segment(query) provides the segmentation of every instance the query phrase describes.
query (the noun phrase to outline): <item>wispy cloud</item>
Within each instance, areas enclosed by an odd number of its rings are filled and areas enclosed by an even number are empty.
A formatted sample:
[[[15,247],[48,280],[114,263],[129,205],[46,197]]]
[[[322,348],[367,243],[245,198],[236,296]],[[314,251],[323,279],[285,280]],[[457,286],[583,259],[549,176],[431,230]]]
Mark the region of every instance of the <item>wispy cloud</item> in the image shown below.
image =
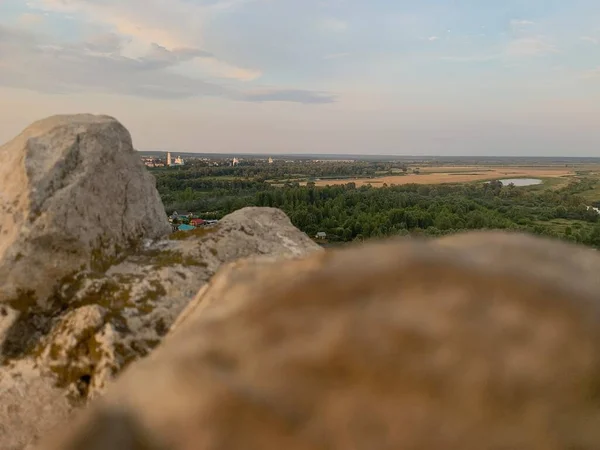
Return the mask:
[[[524,37],[512,39],[504,48],[497,48],[495,52],[466,55],[454,55],[441,57],[440,60],[448,62],[463,63],[488,62],[495,60],[503,61],[507,63],[517,58],[521,59],[534,57],[538,57],[559,52],[558,48],[547,38],[543,36],[536,36],[532,37]]]
[[[510,23],[512,27],[526,27],[530,26],[535,25],[535,22],[528,20],[517,19],[513,19]]]
[[[240,96],[240,100],[256,102],[272,102],[276,101],[287,102],[293,102],[307,104],[320,104],[331,103],[335,101],[335,96],[325,92],[318,92],[303,90],[286,90],[271,89],[254,92],[245,93]]]
[[[44,21],[44,16],[41,14],[29,13],[25,13],[20,16],[18,20],[19,24],[27,26],[33,25],[37,25]]]
[[[584,72],[581,76],[581,78],[586,79],[600,79],[600,67],[593,69]]]
[[[109,32],[107,33],[95,34],[89,37],[84,44],[91,53],[112,54],[120,52],[124,46],[128,42],[126,38],[115,33]]]
[[[515,39],[508,44],[506,51],[506,55],[513,57],[530,57],[547,55],[558,52],[558,48],[546,38],[542,36],[537,36],[535,37],[524,37]]]
[[[600,44],[600,39],[588,36],[583,36],[579,38],[583,41],[589,42],[595,45],[596,45]]]
[[[162,0],[105,0],[101,1],[81,0],[30,0],[28,4],[33,10],[59,13],[72,15],[90,24],[112,28],[115,33],[128,38],[128,44],[121,49],[124,56],[135,57],[143,55],[155,45],[171,50],[183,48],[202,48],[204,44],[203,33],[206,20],[219,11],[234,9],[252,0],[222,0],[203,5],[183,0],[169,0],[168,5]],[[202,70],[201,64],[214,76],[242,80],[251,80],[259,77],[261,72],[253,68],[241,67],[213,56],[212,58],[197,62],[196,67]]]
[[[325,60],[330,60],[344,58],[350,56],[350,53],[348,52],[342,52],[338,53],[335,53],[326,55],[322,58]]]
[[[349,28],[349,24],[341,19],[333,18],[326,18],[321,20],[320,21],[320,27],[324,30],[330,32],[339,33],[346,32]]]
[[[498,59],[502,56],[499,54],[490,54],[488,55],[477,55],[455,56],[444,56],[439,59],[442,61],[450,62],[459,63],[486,62]]]
[[[0,54],[4,55],[0,62],[0,86],[23,88],[45,93],[64,94],[80,92],[93,93],[106,93],[168,99],[202,97],[217,97],[244,102],[291,102],[312,104],[334,102],[336,97],[325,92],[271,88],[259,91],[236,87],[178,73],[174,69],[180,64],[201,59],[214,60],[213,55],[200,49],[188,48],[168,49],[155,43],[145,55],[135,58],[124,56],[118,51],[124,43],[118,36],[110,35],[95,38],[87,42],[67,44],[42,38],[32,33],[0,26]]]
[[[439,37],[437,36],[430,36],[428,39],[428,41],[433,42],[439,40]]]

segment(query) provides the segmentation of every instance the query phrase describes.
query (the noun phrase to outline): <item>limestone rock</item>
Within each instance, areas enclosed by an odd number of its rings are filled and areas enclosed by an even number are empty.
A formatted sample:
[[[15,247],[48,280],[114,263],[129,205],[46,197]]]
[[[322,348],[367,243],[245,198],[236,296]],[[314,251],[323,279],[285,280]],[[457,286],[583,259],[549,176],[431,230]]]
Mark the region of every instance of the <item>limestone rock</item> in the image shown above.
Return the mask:
[[[241,209],[227,216],[220,222],[214,241],[214,247],[220,260],[224,262],[234,261],[239,258],[247,257],[251,255],[274,255],[290,257],[301,257],[314,250],[321,249],[310,238],[294,227],[284,212],[274,208],[256,208],[250,207]],[[227,235],[227,239],[220,238]]]
[[[172,235],[152,176],[148,173],[133,149],[129,132],[114,119],[104,116],[55,116],[35,124],[0,149],[0,331],[0,384],[5,389],[0,395],[0,448],[20,448],[39,432],[43,432],[65,416],[70,409],[102,394],[115,375],[158,345],[182,310],[223,263],[254,255],[271,255],[282,258],[298,257],[321,249],[306,236],[295,228],[284,213],[274,209],[248,208],[225,218],[217,227]]]
[[[43,374],[34,365],[32,361],[22,361],[0,369],[0,449],[5,450],[20,450],[51,430],[59,423],[66,422],[71,414],[72,407],[63,389],[56,387],[54,379]]]
[[[77,115],[52,117],[33,124],[12,141],[0,147],[0,272],[0,302],[10,302],[18,311],[28,309],[32,302],[42,305],[60,280],[82,269],[104,264],[119,255],[121,251],[144,238],[160,238],[169,233],[170,228],[152,176],[146,170],[133,148],[130,135],[120,123],[107,116]]]
[[[575,448],[584,450],[600,448],[598,385],[600,378],[600,256],[594,251],[524,236],[483,233],[435,241],[396,241],[317,254],[304,259],[281,262],[244,261],[220,271],[181,317],[172,333],[150,356],[132,365],[97,403],[82,415],[76,427],[61,431],[38,448],[45,450],[122,449],[185,450],[284,449],[297,450],[336,449],[411,449],[492,450],[524,448],[538,450]]]
[[[173,240],[166,240],[148,244],[102,274],[82,273],[64,285],[58,296],[59,303],[72,305],[74,309],[53,319],[48,336],[31,339],[35,346],[23,341],[27,354],[42,354],[38,359],[39,366],[56,373],[59,384],[75,395],[79,392],[84,400],[102,393],[112,378],[131,362],[145,356],[160,343],[175,320],[202,286],[206,284],[221,266],[238,258],[266,255],[275,260],[303,256],[323,250],[304,234],[295,228],[285,214],[274,208],[247,208],[224,218],[219,227],[175,235]]]
[[[118,369],[118,358],[116,352],[114,336],[115,332],[111,324],[107,322],[107,310],[97,305],[88,305],[67,313],[54,328],[42,347],[37,362],[40,367],[53,373],[56,377],[56,382],[59,387],[69,389],[72,397],[76,399],[92,397],[102,393]]]
[[[8,308],[6,317],[0,316],[0,324],[15,322],[4,334],[2,350],[4,357],[13,360],[35,356],[42,368],[49,369],[58,375],[59,384],[75,393],[79,391],[87,398],[103,391],[111,377],[133,361],[148,354],[164,337],[174,321],[198,291],[214,274],[220,266],[237,258],[268,254],[275,258],[291,258],[323,250],[303,233],[296,229],[282,211],[266,208],[247,208],[224,218],[218,227],[174,235],[172,239],[147,243],[105,272],[82,271],[67,281],[55,292],[54,300],[57,304],[70,306],[55,313],[30,312],[15,320]],[[95,348],[101,340],[105,348],[101,354],[90,355],[90,346]],[[81,378],[89,383],[88,389],[79,384]]]
[[[147,243],[105,271],[83,271],[64,282],[54,295],[55,303],[68,306],[55,313],[35,312],[22,315],[4,335],[3,355],[15,366],[11,373],[19,375],[18,367],[35,365],[42,386],[71,408],[102,394],[119,372],[136,360],[148,354],[166,335],[173,322],[202,286],[207,283],[220,266],[239,257],[268,254],[274,259],[294,258],[323,250],[293,226],[285,214],[270,208],[248,208],[225,218],[217,227],[176,234],[170,239]],[[43,425],[42,432],[64,418],[64,414],[53,415],[52,409],[34,408],[38,400],[25,395],[19,399],[22,410],[38,411],[30,419],[19,422],[11,421],[11,427],[2,431],[3,420],[0,416],[0,449],[8,448],[16,436],[25,437],[36,421]],[[11,309],[6,308],[6,316],[0,313],[0,324],[14,322]],[[6,371],[0,367],[0,379]]]

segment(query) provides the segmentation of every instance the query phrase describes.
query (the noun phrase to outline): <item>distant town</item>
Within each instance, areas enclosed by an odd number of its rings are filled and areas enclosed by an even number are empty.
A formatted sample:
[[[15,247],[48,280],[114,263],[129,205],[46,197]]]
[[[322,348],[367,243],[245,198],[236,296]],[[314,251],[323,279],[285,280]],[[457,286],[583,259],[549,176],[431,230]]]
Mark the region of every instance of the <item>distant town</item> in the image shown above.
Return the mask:
[[[186,165],[197,165],[211,167],[233,167],[259,163],[272,164],[276,162],[281,163],[293,163],[301,161],[317,163],[321,162],[354,163],[356,159],[334,159],[330,158],[322,159],[315,159],[308,156],[298,156],[286,155],[277,160],[272,157],[261,155],[234,156],[230,155],[215,155],[213,156],[188,154],[184,155],[167,152],[161,155],[154,152],[151,154],[141,152],[141,158],[145,165],[150,168],[180,167]]]

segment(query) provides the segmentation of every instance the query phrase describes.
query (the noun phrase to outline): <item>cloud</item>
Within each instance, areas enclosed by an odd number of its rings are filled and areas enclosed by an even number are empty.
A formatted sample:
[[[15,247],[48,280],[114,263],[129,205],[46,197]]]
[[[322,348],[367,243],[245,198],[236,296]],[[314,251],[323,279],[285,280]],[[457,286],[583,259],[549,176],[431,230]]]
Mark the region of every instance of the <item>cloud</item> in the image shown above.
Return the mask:
[[[501,58],[501,54],[491,54],[489,55],[478,55],[456,56],[444,56],[440,58],[440,60],[448,62],[464,63],[479,62],[486,62]]]
[[[533,37],[526,37],[516,38],[511,41],[503,48],[499,48],[496,52],[487,54],[444,56],[439,59],[447,62],[464,63],[487,62],[489,61],[498,60],[506,62],[512,61],[516,58],[526,58],[543,56],[559,52],[557,47],[550,42],[544,36],[537,36]]]
[[[595,79],[600,78],[600,67],[593,69],[584,72],[581,76],[581,78],[586,79]]]
[[[129,40],[115,33],[104,33],[102,34],[97,34],[90,37],[84,44],[87,49],[92,52],[107,54],[119,53]]]
[[[201,72],[211,76],[228,78],[246,82],[258,79],[262,76],[262,71],[258,70],[246,69],[230,65],[222,61],[215,57],[205,57],[200,62],[197,60],[192,61],[192,66],[195,66]]]
[[[334,102],[335,98],[327,93],[284,89],[269,89],[258,92],[239,89],[179,73],[174,70],[179,64],[201,59],[214,60],[214,55],[200,49],[190,48],[167,49],[155,43],[145,55],[135,58],[124,56],[118,51],[124,43],[118,36],[110,35],[96,37],[87,42],[66,44],[37,36],[31,33],[0,26],[0,86],[24,88],[44,93],[63,94],[82,92],[89,93],[106,93],[168,99],[210,96],[240,101],[255,102],[279,101],[312,104]]]
[[[548,41],[545,37],[538,36],[536,37],[526,37],[515,39],[509,43],[506,49],[506,54],[511,57],[528,57],[541,56],[558,52],[558,48]]]
[[[526,27],[530,26],[535,25],[535,22],[528,20],[524,20],[513,19],[510,23],[512,27]]]
[[[439,40],[439,37],[435,36],[431,36],[427,39],[431,42]]]
[[[37,25],[44,21],[44,16],[40,14],[30,13],[23,13],[18,19],[18,23],[25,26],[30,26]]]
[[[344,58],[350,56],[350,53],[348,52],[342,52],[338,53],[335,53],[326,55],[322,58],[325,60],[330,60]]]
[[[197,58],[212,58],[215,56],[210,53],[199,49],[191,48],[176,48],[172,50],[169,50],[157,44],[152,44],[150,52],[144,57],[139,59],[146,69],[159,69],[168,67]]]
[[[127,44],[119,50],[128,57],[140,57],[153,50],[155,45],[171,51],[183,48],[203,48],[203,31],[207,20],[215,14],[233,9],[256,0],[224,0],[193,2],[185,0],[101,0],[29,0],[28,5],[32,8],[41,11],[73,15],[79,21],[99,27],[109,28],[114,33],[127,39]],[[235,79],[244,81],[254,79],[261,75],[261,71],[236,66],[230,62],[215,58],[203,61],[213,76]]]
[[[595,45],[596,45],[600,44],[600,39],[592,37],[587,36],[583,36],[579,38],[583,41],[589,42]]]
[[[348,23],[342,20],[334,18],[321,19],[320,24],[321,28],[328,32],[341,33],[347,31],[349,27]]]
[[[336,97],[328,93],[302,90],[266,90],[266,91],[242,94],[242,99],[246,101],[259,102],[286,101],[307,104],[318,104],[333,103]]]

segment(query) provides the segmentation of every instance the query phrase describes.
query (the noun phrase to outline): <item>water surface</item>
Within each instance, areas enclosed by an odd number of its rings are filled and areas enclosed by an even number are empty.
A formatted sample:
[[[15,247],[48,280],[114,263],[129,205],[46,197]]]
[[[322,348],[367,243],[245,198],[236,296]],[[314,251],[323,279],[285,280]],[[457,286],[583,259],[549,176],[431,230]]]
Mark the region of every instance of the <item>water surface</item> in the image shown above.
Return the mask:
[[[505,186],[507,186],[511,184],[511,183],[518,187],[523,187],[528,186],[539,185],[543,183],[543,181],[539,179],[529,178],[517,178],[513,179],[504,179],[499,181]]]

